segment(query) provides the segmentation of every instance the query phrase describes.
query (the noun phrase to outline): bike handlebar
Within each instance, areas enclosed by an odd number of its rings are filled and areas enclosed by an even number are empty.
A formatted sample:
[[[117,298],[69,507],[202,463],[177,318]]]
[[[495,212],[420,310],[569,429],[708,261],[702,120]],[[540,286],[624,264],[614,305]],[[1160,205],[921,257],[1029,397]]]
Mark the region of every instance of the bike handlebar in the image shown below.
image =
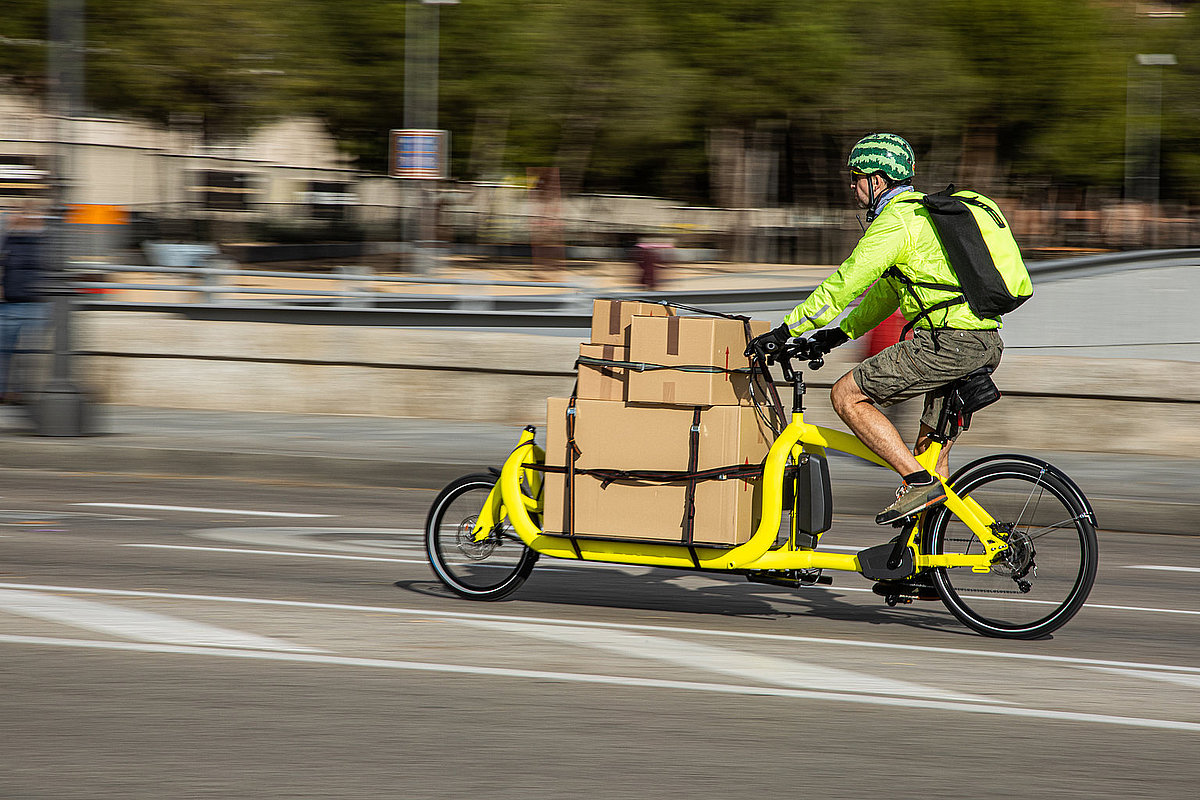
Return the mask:
[[[810,339],[796,337],[785,342],[773,341],[763,342],[764,346],[755,350],[755,354],[763,359],[765,364],[779,363],[784,375],[785,380],[792,380],[795,373],[792,367],[792,360],[808,360],[810,369],[820,369],[824,364],[823,356],[829,352]]]

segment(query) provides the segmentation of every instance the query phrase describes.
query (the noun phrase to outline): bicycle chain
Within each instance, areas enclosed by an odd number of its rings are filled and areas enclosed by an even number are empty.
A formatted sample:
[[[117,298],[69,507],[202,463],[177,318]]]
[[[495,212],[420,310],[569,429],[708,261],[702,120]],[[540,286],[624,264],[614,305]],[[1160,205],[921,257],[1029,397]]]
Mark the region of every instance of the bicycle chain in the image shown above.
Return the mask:
[[[990,594],[1027,594],[1027,592],[1023,592],[1019,590],[1005,590],[985,588],[962,588],[961,591]],[[971,542],[976,541],[973,539],[948,538],[948,536],[947,541],[954,542]],[[955,590],[960,591],[957,587]]]

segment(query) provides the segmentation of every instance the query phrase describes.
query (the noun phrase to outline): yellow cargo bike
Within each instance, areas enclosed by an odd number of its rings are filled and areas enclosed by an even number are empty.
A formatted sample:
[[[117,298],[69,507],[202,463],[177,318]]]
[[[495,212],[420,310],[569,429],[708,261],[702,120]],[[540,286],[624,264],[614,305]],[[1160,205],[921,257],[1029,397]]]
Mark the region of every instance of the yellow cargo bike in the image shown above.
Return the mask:
[[[827,451],[838,451],[887,467],[883,461],[851,434],[806,423],[803,416],[804,380],[796,361],[819,369],[825,354],[809,341],[799,338],[772,355],[751,355],[751,386],[757,389],[756,401],[785,419],[769,366],[777,363],[792,391],[790,423],[774,425],[776,435],[762,464],[752,466],[761,482],[761,517],[756,529],[742,543],[727,547],[621,540],[619,530],[604,538],[545,532],[542,523],[545,472],[570,468],[549,467],[533,427],[526,427],[501,470],[456,479],[439,494],[429,512],[425,532],[426,550],[435,575],[450,591],[470,600],[497,600],[520,588],[541,556],[587,562],[603,562],[744,576],[752,581],[794,587],[832,583],[827,571],[857,572],[873,582],[873,589],[891,606],[917,599],[939,599],[960,622],[986,636],[1020,639],[1044,637],[1068,622],[1084,604],[1094,582],[1098,561],[1095,513],[1085,495],[1065,473],[1043,460],[1016,454],[991,455],[972,462],[942,480],[948,493],[946,503],[896,524],[900,532],[892,541],[854,553],[823,551],[820,544],[833,519]],[[998,396],[979,391],[991,378],[973,374],[951,386],[932,444],[917,460],[933,475],[942,444],[958,433],[978,408]],[[623,474],[626,480],[686,480],[696,475],[641,475]]]

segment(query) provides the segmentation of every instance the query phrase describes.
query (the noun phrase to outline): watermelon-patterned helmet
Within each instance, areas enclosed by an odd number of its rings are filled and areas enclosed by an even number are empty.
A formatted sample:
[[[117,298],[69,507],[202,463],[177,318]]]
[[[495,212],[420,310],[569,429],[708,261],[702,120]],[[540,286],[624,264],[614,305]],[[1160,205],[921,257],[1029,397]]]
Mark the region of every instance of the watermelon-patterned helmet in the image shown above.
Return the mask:
[[[865,174],[882,173],[893,181],[906,181],[913,177],[915,169],[915,158],[913,150],[906,140],[897,135],[888,133],[873,133],[864,137],[855,144],[850,153],[847,164],[851,168]]]

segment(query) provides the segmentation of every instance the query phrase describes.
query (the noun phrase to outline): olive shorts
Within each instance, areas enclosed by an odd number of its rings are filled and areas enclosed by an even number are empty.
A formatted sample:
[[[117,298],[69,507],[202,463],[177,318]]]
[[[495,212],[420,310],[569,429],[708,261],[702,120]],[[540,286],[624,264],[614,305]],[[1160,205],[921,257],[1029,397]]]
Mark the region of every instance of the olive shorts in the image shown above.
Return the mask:
[[[852,372],[854,380],[863,393],[879,406],[886,407],[925,394],[925,403],[921,422],[932,428],[936,427],[945,398],[945,386],[974,370],[984,366],[996,367],[1001,361],[1003,344],[998,330],[970,330],[942,329],[936,332],[937,347],[933,346],[935,335],[928,329],[915,329],[914,339],[902,341],[861,362]]]

